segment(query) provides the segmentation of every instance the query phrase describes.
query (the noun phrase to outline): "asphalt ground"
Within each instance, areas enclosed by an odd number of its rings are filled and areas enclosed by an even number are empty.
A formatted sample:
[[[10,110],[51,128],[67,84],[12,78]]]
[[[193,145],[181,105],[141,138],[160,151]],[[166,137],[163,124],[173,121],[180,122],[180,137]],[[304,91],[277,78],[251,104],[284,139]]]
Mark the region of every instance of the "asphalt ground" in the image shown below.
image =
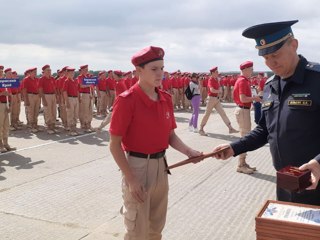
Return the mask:
[[[100,134],[92,133],[71,137],[61,129],[61,133],[50,135],[44,131],[34,134],[26,129],[10,132],[9,144],[18,148],[15,152],[0,154],[0,239],[21,240],[106,240],[123,239],[124,228],[119,210],[122,204],[120,183],[121,175],[109,151],[109,135],[107,129]],[[248,240],[255,239],[255,216],[268,199],[275,199],[275,176],[268,145],[248,154],[248,163],[259,170],[252,175],[236,173],[237,161],[236,157],[223,161],[210,158],[196,164],[190,164],[172,170],[172,174],[169,178],[170,185],[167,221],[163,234],[163,239],[176,240],[212,240],[217,239]],[[191,113],[187,111],[177,111],[175,115],[178,126],[176,132],[185,143],[200,151],[209,152],[218,144],[230,142],[239,138],[239,134],[229,135],[227,128],[218,114],[213,112],[205,129],[209,133],[207,137],[188,131],[188,123]],[[187,158],[169,147],[167,154],[169,165]],[[233,112],[236,105],[230,103],[223,103],[224,108],[234,127],[238,128]],[[98,126],[102,118],[95,117],[92,124],[94,127]],[[204,113],[204,107],[201,107],[200,122]],[[43,125],[43,116],[39,115],[39,123]],[[25,121],[24,115],[20,119]]]

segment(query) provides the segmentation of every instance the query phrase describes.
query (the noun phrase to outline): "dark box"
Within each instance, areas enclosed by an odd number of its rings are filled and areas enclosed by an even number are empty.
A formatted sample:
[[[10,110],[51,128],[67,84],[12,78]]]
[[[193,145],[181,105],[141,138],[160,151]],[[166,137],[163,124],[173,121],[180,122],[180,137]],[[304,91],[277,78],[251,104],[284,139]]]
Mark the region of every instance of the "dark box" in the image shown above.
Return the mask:
[[[311,171],[309,170],[302,171],[300,170],[296,167],[290,166],[288,166],[278,171],[277,172],[277,187],[285,189],[294,192],[300,192],[304,190],[311,185]]]

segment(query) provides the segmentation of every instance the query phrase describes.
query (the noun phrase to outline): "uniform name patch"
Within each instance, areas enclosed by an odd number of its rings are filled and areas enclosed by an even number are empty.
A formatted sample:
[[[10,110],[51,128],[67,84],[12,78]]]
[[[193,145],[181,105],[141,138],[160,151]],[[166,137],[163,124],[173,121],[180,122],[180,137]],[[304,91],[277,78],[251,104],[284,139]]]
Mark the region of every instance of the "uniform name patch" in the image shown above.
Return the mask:
[[[312,100],[289,100],[288,103],[289,106],[312,106]]]

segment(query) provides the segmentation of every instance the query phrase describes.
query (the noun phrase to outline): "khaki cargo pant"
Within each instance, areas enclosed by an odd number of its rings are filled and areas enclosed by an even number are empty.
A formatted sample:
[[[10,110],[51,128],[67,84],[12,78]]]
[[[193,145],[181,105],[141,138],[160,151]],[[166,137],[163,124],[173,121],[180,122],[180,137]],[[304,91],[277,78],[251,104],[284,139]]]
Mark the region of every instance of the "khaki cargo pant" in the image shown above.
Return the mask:
[[[207,107],[206,105],[205,115],[204,115],[200,125],[201,129],[202,128],[206,125],[211,113],[213,109],[214,107],[220,116],[226,125],[227,126],[231,125],[230,124],[230,121],[225,112],[221,104],[220,100],[216,97],[214,97],[210,96],[208,100]]]
[[[48,128],[50,129],[54,129],[56,120],[56,95],[54,94],[45,94],[45,98],[47,103],[47,106],[44,106],[44,116],[45,122]]]
[[[6,138],[8,138],[9,134],[9,115],[7,109],[7,103],[0,103],[0,141],[1,141]]]
[[[19,117],[20,113],[21,101],[20,93],[17,93],[11,96],[11,109],[10,116],[11,126],[16,127],[18,126]]]
[[[134,199],[129,191],[125,178],[122,179],[122,191],[124,204],[121,211],[124,217],[124,223],[126,230],[124,240],[160,240],[162,237],[162,231],[165,225],[168,200],[168,192],[169,188],[168,183],[168,175],[166,169],[165,159],[163,157],[158,159],[147,159],[128,156],[127,158],[130,167],[136,177],[146,189],[147,195],[144,203],[140,204]]]
[[[251,131],[251,124],[250,109],[244,109],[237,107],[235,110],[235,115],[239,126],[240,136],[242,137],[244,136]],[[245,162],[245,160],[247,153],[243,153],[239,155],[239,166],[242,166]]]
[[[38,117],[40,108],[41,100],[39,94],[32,94],[28,93],[28,96],[30,105],[28,106],[27,107],[27,114],[28,114],[27,118],[32,128],[37,128],[38,122]]]
[[[68,97],[69,102],[70,106],[70,108],[66,108],[67,118],[67,124],[71,131],[75,131],[76,130],[76,126],[78,117],[79,109],[79,102],[78,97]]]
[[[79,118],[81,126],[81,128],[82,128],[86,129],[91,128],[91,123],[93,116],[93,110],[91,94],[87,93],[80,93],[81,97],[81,101],[79,105]]]
[[[106,112],[106,111],[108,104],[108,100],[107,93],[104,91],[100,91],[100,98],[98,98],[98,113],[103,114],[107,113]]]

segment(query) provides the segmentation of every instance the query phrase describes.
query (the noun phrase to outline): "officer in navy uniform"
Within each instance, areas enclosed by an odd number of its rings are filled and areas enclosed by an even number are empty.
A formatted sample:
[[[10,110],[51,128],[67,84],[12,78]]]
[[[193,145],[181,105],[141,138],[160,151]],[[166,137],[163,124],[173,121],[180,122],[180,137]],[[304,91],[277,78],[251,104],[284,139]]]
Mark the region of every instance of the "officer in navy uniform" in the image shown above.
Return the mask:
[[[255,39],[257,44],[256,48],[259,50],[259,55],[264,57],[266,65],[276,74],[268,80],[265,85],[262,106],[262,116],[256,128],[247,135],[239,140],[231,143],[230,148],[215,156],[219,159],[225,159],[248,151],[252,151],[261,147],[268,142],[270,145],[270,149],[275,169],[278,170],[289,165],[300,167],[300,170],[310,169],[312,173],[312,185],[305,191],[299,193],[287,191],[283,189],[277,188],[277,196],[278,200],[316,205],[320,205],[320,184],[318,184],[320,172],[320,65],[316,63],[312,63],[308,61],[302,56],[297,54],[298,42],[294,37],[291,26],[299,21],[293,21],[280,22],[261,24],[245,29],[242,36]],[[219,149],[226,145],[220,145],[214,149]]]

